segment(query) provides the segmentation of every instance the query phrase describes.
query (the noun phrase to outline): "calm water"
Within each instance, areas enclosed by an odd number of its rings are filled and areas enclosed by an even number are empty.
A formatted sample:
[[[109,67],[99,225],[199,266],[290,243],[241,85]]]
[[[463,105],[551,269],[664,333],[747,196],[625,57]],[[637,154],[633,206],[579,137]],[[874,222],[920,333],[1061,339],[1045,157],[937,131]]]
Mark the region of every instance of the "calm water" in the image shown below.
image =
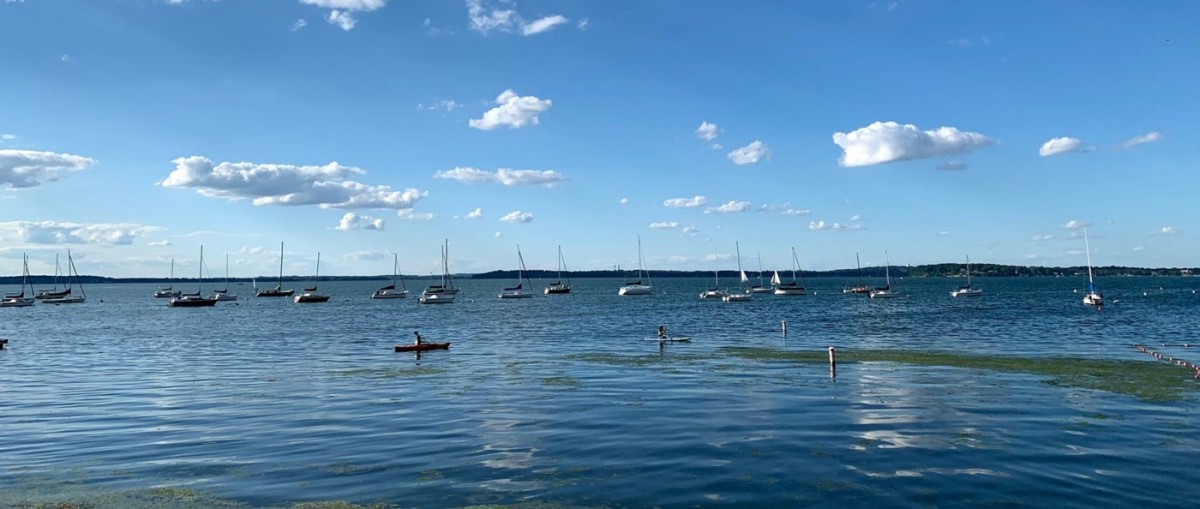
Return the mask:
[[[454,305],[421,306],[413,299],[375,302],[366,298],[377,283],[327,283],[330,303],[308,305],[252,297],[249,285],[232,287],[244,300],[207,309],[173,309],[151,297],[153,285],[91,286],[85,305],[0,309],[0,336],[12,339],[0,362],[0,506],[69,500],[121,507],[120,494],[153,487],[181,487],[255,507],[325,500],[435,507],[532,502],[580,506],[867,505],[1195,506],[1200,493],[1198,402],[1153,403],[1106,392],[1048,385],[1040,376],[887,363],[840,364],[835,382],[824,365],[747,360],[730,353],[744,345],[791,351],[841,349],[926,349],[987,354],[1153,360],[1129,346],[1132,342],[1176,344],[1162,349],[1199,363],[1200,345],[1200,278],[1112,278],[1101,281],[1110,303],[1101,314],[1080,304],[1080,279],[977,279],[983,299],[949,299],[958,279],[908,279],[899,283],[908,298],[882,302],[841,294],[842,280],[810,279],[808,297],[762,297],[746,304],[698,300],[707,280],[659,279],[653,297],[617,297],[618,280],[577,280],[572,294],[503,302],[494,295],[507,281],[462,281],[466,293]],[[431,341],[453,341],[452,349],[420,355],[393,353],[394,344],[410,342],[413,329]],[[664,345],[647,340],[660,325],[695,342]]]

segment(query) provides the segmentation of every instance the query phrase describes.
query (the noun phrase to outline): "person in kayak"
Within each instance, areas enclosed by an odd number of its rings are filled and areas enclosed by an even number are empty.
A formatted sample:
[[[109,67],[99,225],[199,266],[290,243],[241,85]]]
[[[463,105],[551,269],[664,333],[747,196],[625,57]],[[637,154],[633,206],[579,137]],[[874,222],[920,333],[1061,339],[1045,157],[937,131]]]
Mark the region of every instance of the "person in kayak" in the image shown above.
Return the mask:
[[[421,337],[418,331],[414,331],[415,338],[415,342],[414,344],[418,346],[422,344],[423,342]]]

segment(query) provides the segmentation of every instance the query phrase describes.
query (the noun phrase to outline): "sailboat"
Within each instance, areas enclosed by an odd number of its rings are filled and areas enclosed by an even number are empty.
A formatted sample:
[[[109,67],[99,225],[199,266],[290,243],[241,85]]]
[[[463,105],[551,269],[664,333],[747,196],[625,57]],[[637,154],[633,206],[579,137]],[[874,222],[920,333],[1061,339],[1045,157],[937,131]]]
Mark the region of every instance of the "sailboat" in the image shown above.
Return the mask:
[[[1084,231],[1085,243],[1085,248],[1087,257],[1088,271],[1088,285],[1087,292],[1083,298],[1083,304],[1088,305],[1099,306],[1103,306],[1103,297],[1102,293],[1096,290],[1094,283],[1092,265],[1090,258],[1090,245],[1088,241],[1087,231],[1085,227]]]
[[[29,286],[28,282],[29,276],[28,263],[28,259],[27,255],[23,255],[23,270],[21,288],[20,294],[7,294],[0,302],[0,307],[27,307],[32,306],[35,302],[35,298],[31,296],[26,298],[26,287]],[[33,292],[32,287],[29,287],[30,293]]]
[[[326,302],[330,299],[329,295],[322,294],[318,293],[317,282],[319,279],[319,275],[320,253],[318,252],[316,268],[316,272],[314,277],[313,286],[309,287],[305,287],[303,293],[294,297],[294,303],[317,303]]]
[[[902,296],[900,292],[891,288],[890,271],[890,260],[888,257],[887,251],[885,249],[885,286],[881,288],[876,288],[871,290],[868,295],[869,297],[874,299],[879,298],[893,298]]]
[[[174,307],[210,307],[215,305],[217,301],[216,297],[208,298],[201,296],[203,276],[203,245],[200,249],[199,275],[197,292],[192,294],[185,294],[172,298],[169,302],[169,306]]]
[[[765,286],[763,282],[763,273],[761,259],[761,255],[757,254],[759,270],[758,273],[758,277],[759,281],[757,285],[753,285],[749,288],[751,293],[772,293],[773,289],[769,286]]]
[[[173,290],[173,274],[174,260],[172,257],[169,281],[169,285],[154,292],[154,298],[170,298],[179,297],[181,293],[180,291]]]
[[[971,277],[969,255],[967,255],[966,258],[967,284],[959,287],[959,288],[950,292],[951,297],[978,297],[982,295],[982,290],[980,289],[972,288],[971,283]]]
[[[68,287],[62,297],[47,297],[43,299],[43,303],[50,304],[61,304],[84,303],[86,300],[86,296],[79,278],[79,276],[73,262],[73,258],[69,249],[68,251],[69,271],[67,283]],[[77,285],[79,289],[79,295],[73,295],[71,290]]]
[[[801,272],[801,285],[797,285],[797,272],[799,269],[798,259],[793,246],[792,251],[793,264],[791,281],[786,283],[781,281],[777,271],[773,277],[772,282],[774,286],[774,294],[785,296],[801,296],[806,294],[806,289],[803,283],[803,276]]]
[[[448,240],[444,240],[444,244],[441,250],[442,274],[441,283],[436,285],[430,285],[423,291],[418,300],[420,304],[444,304],[453,303],[460,290],[453,286],[448,267]]]
[[[645,275],[647,284],[642,284],[644,257],[642,251],[640,239],[640,234],[638,237],[638,279],[632,282],[628,282],[621,287],[617,294],[621,296],[648,295],[652,294],[653,288],[650,282],[648,271]]]
[[[558,280],[552,283],[545,288],[544,293],[548,295],[551,294],[566,294],[571,292],[571,286],[568,276],[566,284],[563,283],[563,269],[565,265],[565,261],[562,254],[561,246],[558,246]]]
[[[401,290],[396,290],[396,284],[398,276],[398,254],[394,252],[393,277],[392,284],[382,287],[371,294],[371,299],[402,299],[407,297],[408,291],[406,287]],[[402,278],[400,281],[402,286],[404,285]]]
[[[229,265],[228,254],[226,254],[225,267],[225,289],[215,290],[212,298],[218,301],[237,301],[237,295],[228,293],[229,279]]]
[[[703,291],[699,294],[701,299],[720,299],[724,297],[726,292],[719,288],[719,268],[717,254],[714,251],[714,286]]]
[[[58,288],[58,283],[61,272],[61,268],[58,255],[56,253],[56,268],[54,278],[54,287],[50,290],[45,290],[45,289],[37,291],[34,297],[35,299],[40,300],[47,298],[59,298],[68,295],[70,292],[69,288],[60,291]]]
[[[729,291],[721,298],[725,302],[739,302],[752,300],[752,295],[748,287],[744,287],[738,292]],[[735,241],[735,248],[737,255],[737,261],[740,283],[744,285],[749,282],[747,275],[742,269],[740,262],[740,246]]]
[[[873,290],[870,286],[864,284],[862,279],[861,262],[858,254],[856,251],[856,260],[858,283],[856,286],[847,286],[843,288],[843,294],[868,294]]]
[[[280,262],[279,277],[277,286],[270,289],[260,290],[256,290],[256,297],[285,297],[292,296],[295,290],[289,289],[286,290],[282,289],[283,254],[283,242],[281,242]]]
[[[526,270],[522,255],[518,244],[517,248],[519,262],[518,279],[518,283],[515,287],[505,288],[498,295],[499,298],[504,299],[529,298],[533,297],[532,291],[525,286],[531,286],[524,274]]]

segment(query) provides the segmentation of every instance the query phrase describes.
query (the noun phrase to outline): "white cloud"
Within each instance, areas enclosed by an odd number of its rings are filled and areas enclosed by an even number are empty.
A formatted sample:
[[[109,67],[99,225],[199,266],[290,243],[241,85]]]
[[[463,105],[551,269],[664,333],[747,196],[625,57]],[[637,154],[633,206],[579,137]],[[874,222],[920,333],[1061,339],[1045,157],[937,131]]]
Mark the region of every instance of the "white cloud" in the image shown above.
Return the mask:
[[[1044,234],[1046,235],[1034,235],[1031,239],[1036,242],[1042,241],[1046,241],[1054,239],[1054,236],[1049,234]]]
[[[648,225],[650,229],[675,229],[680,225],[676,222],[655,222]]]
[[[1172,226],[1163,226],[1158,232],[1163,235],[1172,236],[1177,234],[1180,232]]]
[[[24,221],[0,222],[0,230],[4,238],[8,239],[14,236],[24,242],[35,244],[84,244],[127,245],[132,244],[134,240],[145,235],[162,231],[161,227],[144,225],[133,223],[116,223],[112,224],[98,223],[79,223],[44,221],[36,222]]]
[[[352,30],[357,22],[357,21],[349,11],[331,10],[326,18],[327,22],[346,31]]]
[[[936,166],[936,169],[940,170],[951,171],[958,171],[965,170],[968,166],[965,162],[959,161],[947,161]]]
[[[697,137],[707,141],[712,141],[718,137],[718,125],[706,121],[702,121],[701,125],[695,131]]]
[[[858,222],[862,220],[862,218],[861,214],[855,214],[851,216],[849,220],[852,222]]]
[[[156,241],[150,242],[146,245],[155,247],[170,246],[171,244],[172,243],[168,240],[162,240],[160,241]]]
[[[306,27],[308,23],[305,19],[301,18],[293,23],[290,30],[293,32],[298,31]]]
[[[38,151],[3,149],[0,153],[0,184],[9,189],[34,187],[44,183],[58,180],[61,173],[86,170],[96,163],[94,159],[70,154]]]
[[[12,134],[6,133],[2,133],[4,134],[0,134],[0,143],[2,143],[6,141],[10,141],[16,139],[16,136]]]
[[[383,231],[385,225],[384,220],[365,215],[358,215],[352,212],[346,212],[335,229],[340,231],[363,230],[374,230]]]
[[[664,200],[663,206],[674,208],[693,208],[701,206],[707,202],[707,198],[701,195],[697,195],[692,198],[676,198]]]
[[[685,234],[691,235],[695,235],[699,233],[698,228],[692,225],[682,228],[681,232]]]
[[[1082,141],[1078,139],[1069,137],[1057,137],[1049,140],[1042,145],[1038,152],[1040,156],[1045,157],[1059,154],[1084,151],[1084,147]]]
[[[501,93],[495,100],[497,107],[487,111],[478,119],[469,119],[468,123],[470,127],[482,130],[490,130],[505,126],[514,129],[532,125],[539,125],[539,115],[552,107],[552,101],[548,99],[544,100],[534,96],[528,96],[522,97],[512,90],[508,89]]]
[[[67,63],[72,61],[72,57],[68,54],[64,54],[60,56],[59,60],[62,62]]]
[[[1064,223],[1063,228],[1068,229],[1079,229],[1088,227],[1090,224],[1089,222],[1077,220],[1070,220],[1065,224]]]
[[[1039,259],[1040,258],[1038,254],[1027,254],[1023,256],[1024,259],[1031,260]]]
[[[494,235],[494,237],[498,238],[503,237],[503,233],[500,231],[496,231]]]
[[[428,221],[434,219],[435,215],[432,213],[417,213],[410,209],[397,210],[397,215],[401,220],[418,221]]]
[[[811,230],[824,230],[833,231],[856,230],[864,229],[862,225],[857,223],[845,224],[835,222],[833,223],[827,223],[821,219],[817,221],[810,221],[808,228]]]
[[[499,0],[495,2],[488,2],[484,0],[466,0],[470,28],[485,35],[493,31],[504,33],[520,32],[524,37],[542,33],[569,22],[569,18],[559,15],[550,15],[531,21],[526,20],[512,8],[517,4],[511,0]],[[581,30],[587,26],[587,20],[581,20],[578,25]]]
[[[523,212],[519,210],[513,211],[499,219],[501,220],[499,221],[511,223],[522,223],[522,224],[531,222],[534,218],[533,213]]]
[[[839,160],[839,165],[846,167],[866,166],[898,161],[910,160],[965,153],[993,144],[993,140],[979,133],[961,131],[954,127],[940,127],[935,130],[920,131],[915,125],[878,121],[849,133],[838,132],[833,134],[833,142],[843,149],[843,155]]]
[[[619,200],[619,204],[621,205],[625,205],[628,204],[629,200],[628,198],[623,197]]]
[[[590,22],[588,18],[582,18],[577,23],[577,28],[581,31],[585,31],[588,29]]]
[[[716,207],[710,207],[705,209],[705,213],[738,213],[746,211],[750,207],[751,203],[747,201],[732,201],[732,200]]]
[[[440,170],[434,173],[434,178],[454,180],[467,184],[478,183],[496,183],[507,186],[539,185],[546,187],[554,187],[566,181],[566,177],[554,170],[515,170],[502,168],[493,173],[470,167],[457,167],[450,170]]]
[[[1163,137],[1162,133],[1155,131],[1136,136],[1124,142],[1121,146],[1121,148],[1127,149],[1138,145],[1160,141]]]
[[[553,15],[538,19],[522,25],[522,35],[527,36],[539,34],[552,29],[557,26],[567,23],[569,21],[566,17],[559,15]]]
[[[797,209],[790,206],[791,205],[786,203],[781,205],[775,205],[765,204],[760,206],[757,210],[758,212],[776,215],[791,216],[801,216],[810,215],[811,211],[808,209]]]
[[[1145,250],[1145,246],[1136,246],[1132,248],[1132,251],[1137,252],[1139,252]]]
[[[770,157],[770,151],[766,144],[760,141],[756,140],[747,145],[734,150],[727,154],[728,159],[737,165],[745,165],[758,163],[761,159]]]
[[[377,261],[386,259],[390,253],[383,251],[367,251],[356,251],[343,254],[342,257],[345,260],[357,262],[362,261]]]
[[[936,234],[939,236],[948,236],[952,233],[948,231],[940,231]]]
[[[450,112],[462,107],[462,105],[453,100],[439,100],[429,104],[418,103],[416,107],[417,110],[429,111],[442,110],[446,112]]]
[[[411,209],[417,201],[427,196],[429,192],[413,188],[397,191],[385,185],[373,186],[346,179],[350,176],[366,174],[363,170],[333,162],[323,166],[299,166],[284,164],[261,164],[246,162],[213,164],[212,160],[199,156],[174,159],[176,167],[160,184],[164,187],[195,188],[201,195],[235,200],[250,198],[254,205],[312,205],[329,209]]]
[[[477,219],[483,217],[483,213],[481,208],[477,208],[465,215],[465,219]]]

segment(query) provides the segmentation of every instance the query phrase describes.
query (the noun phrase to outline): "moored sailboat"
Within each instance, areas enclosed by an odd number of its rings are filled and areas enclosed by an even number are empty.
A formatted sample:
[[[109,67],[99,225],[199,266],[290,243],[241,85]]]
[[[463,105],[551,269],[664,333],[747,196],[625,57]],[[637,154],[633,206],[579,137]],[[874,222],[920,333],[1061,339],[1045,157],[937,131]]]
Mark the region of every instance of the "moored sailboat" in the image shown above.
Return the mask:
[[[330,295],[318,293],[318,289],[320,258],[320,253],[318,252],[316,267],[313,284],[311,287],[305,287],[301,294],[294,297],[294,303],[319,303],[326,302],[330,299]]]
[[[396,285],[398,277],[398,253],[394,253],[393,275],[392,284],[382,287],[371,294],[370,299],[402,299],[407,297],[408,291],[406,287],[398,291]],[[400,279],[401,286],[404,285],[403,280]]]
[[[444,304],[453,303],[460,289],[454,287],[450,275],[448,268],[448,240],[445,240],[441,250],[442,275],[440,284],[434,285],[430,285],[423,291],[417,301],[422,304]]]
[[[558,279],[549,285],[544,289],[544,293],[548,295],[553,294],[567,294],[571,292],[571,284],[568,275],[566,283],[563,283],[563,270],[565,265],[565,261],[562,254],[561,246],[558,246]]]
[[[224,289],[214,290],[214,295],[211,297],[221,302],[228,301],[237,301],[237,295],[228,293],[229,281],[229,265],[228,254],[226,254],[225,261],[225,285]]]
[[[770,286],[766,286],[763,282],[763,272],[762,268],[761,255],[757,253],[758,263],[758,279],[759,281],[757,285],[753,285],[749,288],[751,293],[772,293],[774,289]]]
[[[181,296],[181,292],[173,289],[173,277],[174,257],[171,260],[171,266],[169,280],[169,284],[165,287],[159,289],[155,291],[154,296],[156,298],[172,298]]]
[[[871,286],[864,284],[862,278],[861,263],[859,255],[856,251],[856,262],[858,283],[854,286],[847,286],[843,288],[843,294],[869,294],[872,290]]]
[[[53,289],[45,289],[37,291],[34,297],[35,299],[40,300],[47,298],[60,298],[70,294],[70,290],[69,287],[62,290],[58,290],[59,278],[61,275],[61,267],[59,263],[59,257],[56,253],[56,265],[54,277],[54,284]]]
[[[725,296],[726,292],[720,288],[719,281],[719,271],[718,258],[715,251],[713,255],[714,259],[714,286],[702,291],[699,296],[702,299],[720,299]]]
[[[60,297],[47,297],[43,299],[43,303],[52,304],[67,304],[84,303],[86,300],[86,295],[73,262],[73,258],[70,250],[68,250],[69,273],[67,274],[68,278],[67,282],[68,288],[64,291],[64,295]],[[79,292],[77,295],[72,293],[77,285]]]
[[[263,290],[256,290],[256,297],[284,297],[293,296],[294,290],[290,289],[282,289],[282,279],[283,263],[284,245],[281,241],[280,258],[280,264],[278,282],[276,287]]]
[[[774,294],[784,296],[799,296],[806,295],[806,289],[803,280],[803,273],[800,274],[800,284],[797,283],[797,273],[799,269],[798,259],[794,247],[791,248],[793,261],[792,274],[791,282],[782,282],[777,271],[772,278],[772,283],[774,286]]]
[[[885,285],[884,287],[872,289],[868,294],[869,297],[873,299],[886,298],[894,298],[899,297],[902,295],[899,291],[892,288],[890,277],[890,260],[885,249]]]
[[[748,286],[744,286],[738,291],[728,291],[721,299],[725,302],[740,302],[752,300],[752,294]],[[740,262],[740,246],[735,241],[735,248],[736,252],[739,277],[739,281],[742,285],[746,285],[750,281],[742,268]]]
[[[961,286],[957,289],[950,292],[951,297],[978,297],[982,295],[982,289],[972,288],[969,254],[966,257],[966,273],[967,281],[966,285]]]
[[[518,244],[517,249],[519,262],[518,277],[518,284],[514,287],[503,288],[498,295],[500,299],[507,299],[532,298],[534,293],[528,288],[532,286],[524,275],[526,269],[520,249]]]
[[[648,270],[644,275],[647,284],[642,284],[644,259],[639,234],[638,239],[638,280],[631,282],[626,282],[618,291],[618,295],[623,296],[646,295],[652,294],[653,290],[650,280]]]
[[[203,266],[203,246],[201,246],[200,253],[198,287],[196,293],[188,294],[183,294],[172,298],[169,302],[169,306],[174,307],[210,307],[215,305],[217,301],[216,297],[207,298],[202,296]]]
[[[27,307],[32,306],[35,302],[34,296],[26,296],[26,289],[29,284],[28,256],[23,254],[23,269],[20,293],[14,294],[7,294],[0,302],[0,307]],[[32,287],[29,287],[29,293],[33,292]]]
[[[1086,228],[1084,229],[1085,245],[1085,250],[1087,259],[1088,283],[1087,292],[1082,300],[1084,305],[1103,306],[1103,296],[1101,292],[1097,291],[1094,282],[1092,264],[1090,258],[1090,245],[1088,241],[1088,237]]]

